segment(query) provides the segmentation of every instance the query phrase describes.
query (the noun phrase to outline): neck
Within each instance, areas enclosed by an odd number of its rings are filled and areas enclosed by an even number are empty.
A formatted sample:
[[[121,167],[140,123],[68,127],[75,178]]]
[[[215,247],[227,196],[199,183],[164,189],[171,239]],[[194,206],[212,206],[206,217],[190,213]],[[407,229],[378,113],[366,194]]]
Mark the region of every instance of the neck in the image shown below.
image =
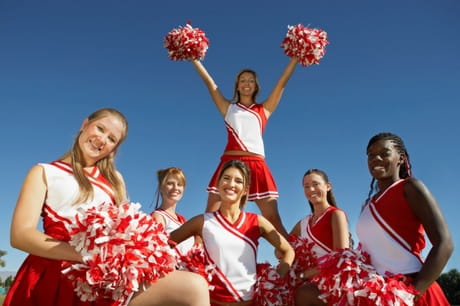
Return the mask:
[[[313,215],[315,215],[316,216],[321,214],[331,206],[329,203],[325,202],[326,203],[319,203],[315,205],[314,203],[313,208],[314,208]]]
[[[168,213],[175,214],[176,206],[177,202],[173,202],[163,201],[159,208],[160,209],[161,209],[168,212]]]
[[[232,222],[236,221],[237,220],[239,216],[241,211],[239,207],[239,203],[235,203],[228,205],[223,204],[225,203],[221,203],[221,205],[219,209],[220,213],[228,220]]]

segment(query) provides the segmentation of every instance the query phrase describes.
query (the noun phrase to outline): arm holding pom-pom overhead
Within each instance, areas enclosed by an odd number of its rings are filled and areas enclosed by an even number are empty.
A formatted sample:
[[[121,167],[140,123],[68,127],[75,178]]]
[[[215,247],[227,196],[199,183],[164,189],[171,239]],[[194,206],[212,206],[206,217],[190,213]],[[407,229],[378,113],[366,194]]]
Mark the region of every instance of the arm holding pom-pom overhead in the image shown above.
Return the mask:
[[[187,26],[180,27],[171,31],[165,36],[164,41],[164,47],[168,49],[168,57],[172,60],[178,61],[183,60],[202,59],[204,58],[209,45],[209,41],[206,37],[204,32],[198,28],[194,28],[189,24],[185,25]]]
[[[295,56],[299,58],[299,62],[304,66],[308,66],[314,64],[318,64],[319,62],[326,52],[325,47],[329,42],[327,39],[327,34],[324,30],[308,28],[300,24],[293,26],[288,26],[288,31],[283,41],[281,46],[284,50],[285,54],[291,57]]]
[[[280,101],[285,88],[287,83],[290,78],[296,67],[298,62],[298,58],[296,56],[292,56],[291,60],[289,62],[271,92],[269,96],[263,103],[265,111],[267,118],[274,112],[278,105]]]
[[[212,99],[219,111],[224,117],[226,113],[230,102],[230,101],[225,98],[220,91],[217,85],[202,63],[198,60],[194,59],[191,61],[195,69],[207,87]]]

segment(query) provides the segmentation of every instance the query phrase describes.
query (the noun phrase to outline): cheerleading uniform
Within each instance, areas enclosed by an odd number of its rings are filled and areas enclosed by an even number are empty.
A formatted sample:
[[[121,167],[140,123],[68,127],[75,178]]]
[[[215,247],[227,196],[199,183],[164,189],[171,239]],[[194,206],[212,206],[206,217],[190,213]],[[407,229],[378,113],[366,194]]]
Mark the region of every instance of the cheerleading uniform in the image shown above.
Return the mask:
[[[166,211],[161,209],[158,209],[154,212],[160,214],[164,218],[165,222],[165,230],[169,235],[173,231],[177,229],[186,222],[186,218],[181,215],[176,213],[177,218],[172,215]],[[177,244],[175,248],[179,255],[186,255],[191,248],[193,247],[194,243],[194,239],[195,238],[191,237]]]
[[[329,206],[312,225],[310,221],[313,215],[309,215],[303,218],[300,222],[300,238],[306,239],[307,243],[310,242],[314,243],[312,249],[312,250],[316,257],[319,257],[326,254],[331,252],[333,249],[333,238],[331,228],[332,227],[331,222],[333,212],[340,209],[333,206]]]
[[[258,199],[268,198],[271,197],[276,198],[279,196],[273,176],[265,161],[264,156],[265,156],[263,139],[262,137],[267,121],[263,105],[255,103],[248,106],[238,102],[230,104],[228,108],[224,119],[228,136],[227,144],[224,151],[240,151],[252,153],[258,155],[223,155],[217,168],[207,188],[207,192],[218,193],[217,186],[218,176],[224,163],[230,160],[240,160],[246,163],[251,172],[251,179],[248,200],[252,201]]]
[[[93,186],[94,198],[85,203],[79,204],[73,204],[79,194],[79,185],[75,179],[70,165],[61,161],[57,161],[49,164],[38,164],[43,168],[48,188],[42,212],[44,233],[60,241],[70,241],[70,235],[66,227],[76,222],[76,215],[81,211],[101,203],[114,203],[114,193],[109,183],[102,175],[97,167],[87,176]],[[29,255],[25,260],[16,275],[13,283],[4,301],[4,306],[54,306],[67,305],[72,306],[105,305],[116,304],[110,300],[98,300],[94,302],[84,302],[77,296],[71,283],[61,271],[71,263],[65,261],[49,259],[33,255]]]
[[[203,243],[205,247],[206,256],[216,267],[210,286],[215,288],[210,293],[211,300],[224,303],[248,301],[253,300],[254,290],[254,286],[256,282],[256,264],[258,240],[261,235],[258,220],[258,214],[241,211],[238,219],[233,225],[225,219],[219,211],[204,214],[204,220],[202,232]]]
[[[425,246],[424,230],[423,226],[414,214],[404,194],[404,187],[407,179],[402,179],[395,182],[377,197],[375,197],[365,206],[357,223],[357,234],[359,238],[361,250],[368,253],[372,264],[381,275],[384,275],[386,271],[393,273],[410,274],[418,272],[421,268],[423,264],[421,253]],[[416,305],[449,305],[441,289],[435,281],[421,298],[416,303]]]

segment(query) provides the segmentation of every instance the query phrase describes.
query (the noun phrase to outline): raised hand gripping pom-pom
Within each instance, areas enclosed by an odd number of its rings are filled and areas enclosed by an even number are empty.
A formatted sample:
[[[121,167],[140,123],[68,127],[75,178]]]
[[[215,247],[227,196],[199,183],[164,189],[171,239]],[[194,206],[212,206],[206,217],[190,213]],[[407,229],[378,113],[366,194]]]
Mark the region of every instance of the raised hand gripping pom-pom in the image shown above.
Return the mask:
[[[202,59],[204,58],[209,45],[209,41],[206,37],[204,32],[198,28],[194,28],[189,24],[185,25],[187,26],[180,27],[171,31],[165,36],[164,41],[164,46],[168,51],[168,57],[172,60],[178,61],[179,60],[187,60]]]
[[[327,39],[327,33],[321,29],[308,28],[300,24],[293,26],[288,26],[288,31],[281,45],[286,55],[290,57],[297,57],[302,66],[308,66],[314,64],[318,64],[319,62],[326,52],[325,47],[329,42]]]
[[[73,283],[74,289],[82,301],[95,301],[101,298],[109,298],[115,301],[117,305],[123,305],[132,293],[137,292],[142,282],[153,282],[175,269],[176,261],[176,253],[169,247],[168,237],[161,224],[157,223],[152,217],[139,210],[141,205],[136,203],[117,206],[110,203],[103,203],[97,206],[83,211],[81,215],[77,215],[75,224],[71,224],[69,230],[71,237],[69,244],[82,254],[84,263],[74,264],[62,271]]]

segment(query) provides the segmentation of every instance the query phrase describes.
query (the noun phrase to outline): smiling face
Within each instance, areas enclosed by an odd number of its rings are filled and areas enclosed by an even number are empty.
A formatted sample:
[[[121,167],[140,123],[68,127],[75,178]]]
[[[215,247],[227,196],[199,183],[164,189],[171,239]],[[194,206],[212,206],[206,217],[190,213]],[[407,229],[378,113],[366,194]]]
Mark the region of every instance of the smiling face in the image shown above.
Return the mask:
[[[239,76],[238,83],[238,90],[240,94],[240,96],[248,96],[252,97],[253,96],[256,89],[257,88],[256,79],[253,73],[248,72],[244,72]]]
[[[377,141],[370,145],[367,151],[367,156],[368,168],[371,174],[376,180],[381,181],[387,181],[391,182],[395,181],[400,178],[399,176],[400,168],[404,161],[404,154],[400,153],[394,145],[393,141],[387,139],[383,139]]]
[[[322,176],[314,172],[304,176],[303,181],[303,186],[305,195],[308,200],[313,204],[319,204],[323,203],[324,204],[328,202],[327,197],[328,192],[331,188],[331,184],[325,181],[325,180]]]
[[[180,201],[183,195],[184,189],[184,184],[183,180],[178,177],[177,175],[172,174],[167,176],[165,180],[161,186],[160,190],[163,201],[163,202],[167,202],[176,203]]]
[[[222,173],[218,182],[218,189],[220,197],[223,202],[238,203],[241,207],[245,202],[245,198],[242,198],[248,193],[248,186],[247,181],[244,176],[241,170],[235,167],[228,167]]]
[[[242,102],[242,97],[245,97],[244,101],[250,101],[254,103],[259,92],[260,88],[256,73],[249,69],[245,69],[240,71],[236,77],[235,82],[234,89],[233,100],[237,102]]]
[[[92,166],[98,161],[104,158],[114,151],[120,142],[124,139],[126,131],[126,127],[123,121],[116,116],[109,114],[93,121],[87,119],[83,122],[78,140],[79,147],[82,153],[85,164],[85,166]]]

